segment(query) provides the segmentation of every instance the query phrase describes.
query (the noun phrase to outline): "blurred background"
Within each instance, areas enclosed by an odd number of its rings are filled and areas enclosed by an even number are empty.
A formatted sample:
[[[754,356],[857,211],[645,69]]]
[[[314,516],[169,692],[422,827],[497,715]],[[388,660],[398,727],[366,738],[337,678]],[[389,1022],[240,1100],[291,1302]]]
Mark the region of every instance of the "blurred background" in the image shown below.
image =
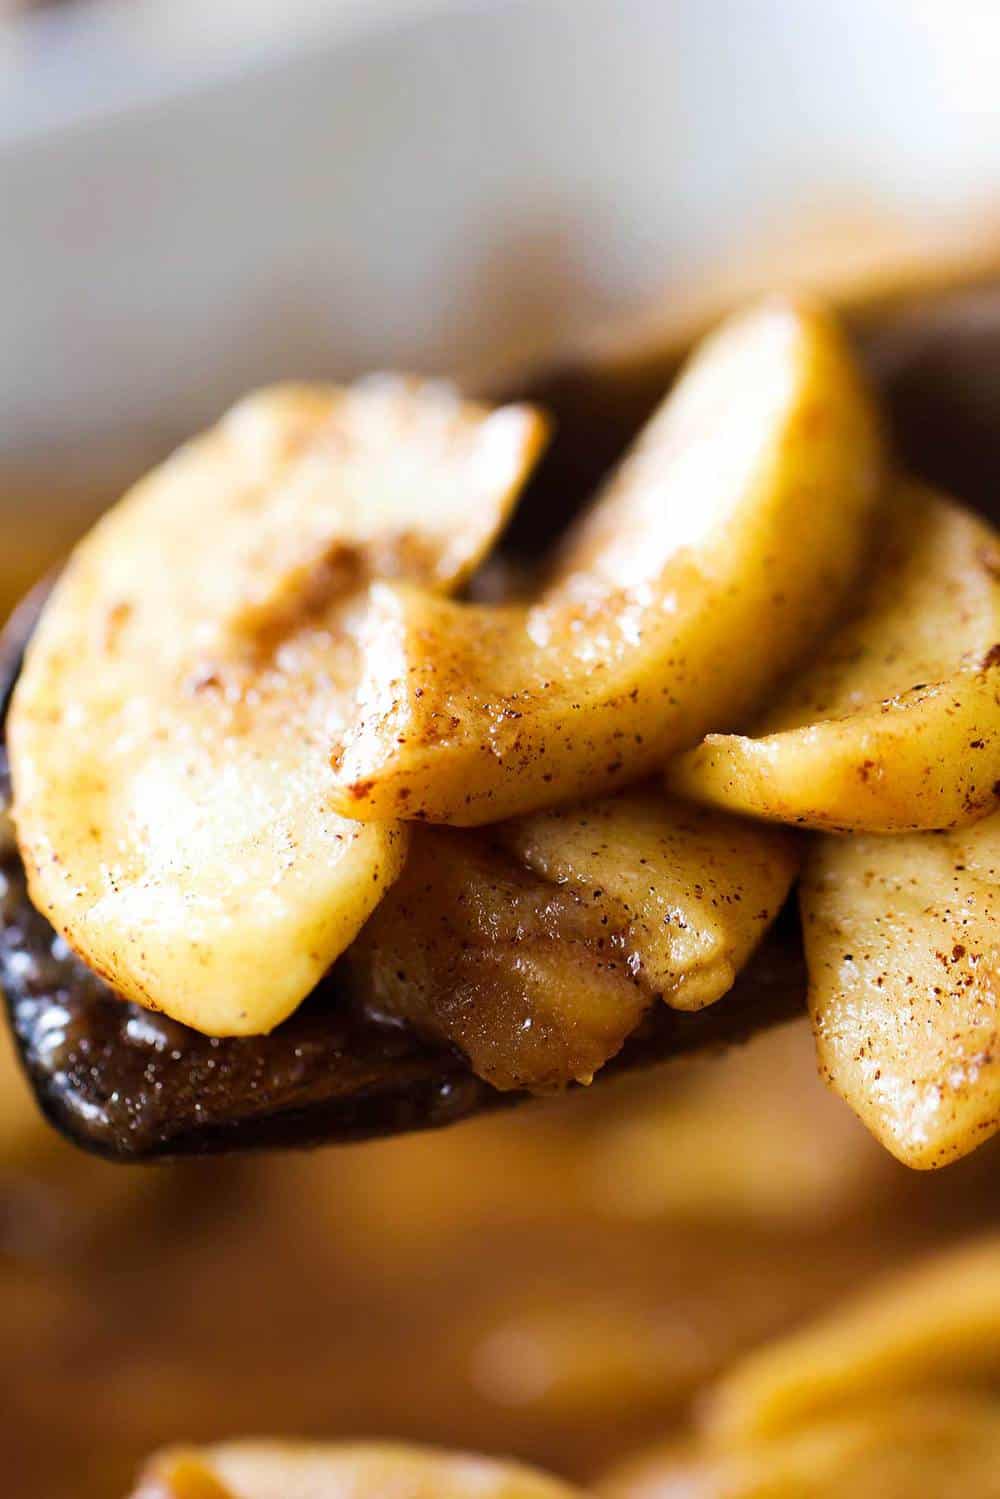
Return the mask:
[[[70,0],[10,13],[0,33],[0,500],[13,516],[33,514],[7,541],[12,570],[31,570],[31,546],[59,547],[104,500],[251,386],[285,376],[343,376],[388,364],[455,373],[472,386],[496,385],[625,319],[676,320],[695,304],[792,263],[816,276],[883,277],[984,254],[998,232],[1000,17],[989,0],[733,0],[284,0]]]
[[[454,374],[474,389],[518,388],[548,367],[612,367],[632,349],[672,347],[711,309],[764,282],[820,284],[845,300],[935,282],[981,281],[1000,261],[1000,9],[982,0],[420,0],[82,0],[30,5],[0,4],[0,604],[3,611],[121,488],[250,386],[285,376],[346,376],[386,364]],[[996,1219],[998,1152],[990,1148],[935,1177],[911,1175],[884,1155],[817,1081],[808,1032],[793,1024],[730,1056],[428,1137],[306,1155],[145,1170],[114,1168],[73,1153],[37,1117],[11,1055],[0,1051],[0,1443],[14,1492],[63,1499],[124,1493],[139,1457],[164,1442],[256,1434],[399,1436],[516,1454],[584,1478],[633,1447],[683,1427],[707,1382],[739,1352],[804,1319],[877,1271]]]
[[[631,1450],[685,1429],[702,1390],[735,1356],[856,1291],[873,1275],[996,1222],[999,1156],[991,1146],[937,1176],[916,1175],[891,1161],[818,1081],[806,1024],[791,1025],[728,1057],[437,1134],[326,1152],[133,1170],[83,1158],[42,1125],[9,1061],[3,1072],[0,1358],[4,1463],[18,1475],[17,1495],[122,1496],[139,1460],[163,1443],[253,1435],[397,1437],[524,1457],[586,1479]]]

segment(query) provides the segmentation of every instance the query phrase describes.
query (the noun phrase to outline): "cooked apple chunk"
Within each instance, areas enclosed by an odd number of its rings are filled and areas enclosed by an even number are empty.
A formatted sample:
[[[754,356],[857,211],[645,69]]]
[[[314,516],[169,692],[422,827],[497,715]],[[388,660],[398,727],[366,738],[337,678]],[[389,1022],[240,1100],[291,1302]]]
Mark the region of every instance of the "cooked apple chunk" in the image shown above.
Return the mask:
[[[645,986],[674,1008],[697,1010],[725,995],[781,907],[798,871],[798,845],[791,836],[761,837],[763,829],[737,819],[703,811],[660,796],[655,790],[640,790],[514,821],[496,829],[499,840],[547,882],[576,891],[596,906],[611,901],[623,911]]]
[[[373,586],[363,629],[365,665],[355,706],[334,754],[339,810],[364,819],[398,817],[473,825],[598,793],[652,771],[707,730],[744,718],[772,682],[801,657],[837,609],[861,562],[881,477],[880,444],[872,405],[840,334],[826,316],[806,306],[774,300],[732,320],[706,342],[557,559],[551,583],[535,605],[499,608],[443,603],[418,587]]]
[[[648,789],[482,832],[415,828],[405,872],[353,944],[346,957],[355,996],[376,1014],[406,1021],[423,1034],[454,1044],[467,1056],[476,1073],[497,1088],[543,1090],[588,1081],[619,1049],[657,999],[683,1009],[702,1008],[726,993],[777,913],[794,878],[798,859],[787,835],[760,837],[762,830],[727,817],[673,805]]]
[[[679,793],[730,811],[833,831],[893,832],[954,827],[979,819],[996,805],[1000,782],[1000,538],[988,524],[941,495],[905,484],[890,499],[876,553],[877,561],[855,614],[762,721],[757,737],[712,734],[669,768],[668,785]]]
[[[530,1499],[573,1499],[578,1490],[521,1464],[432,1449],[390,1444],[332,1444],[259,1441],[228,1442],[210,1447],[169,1450],[150,1460],[132,1499],[390,1499]]]
[[[822,1073],[878,1139],[904,1163],[917,1168],[937,1167],[970,1152],[1000,1127],[1000,819],[999,812],[971,827],[946,833],[820,839],[808,859],[801,889],[803,931],[809,974],[809,999]]]
[[[387,377],[348,388],[285,387],[253,396],[137,486],[79,545],[55,588],[29,648],[8,724],[16,826],[35,904],[97,973],[125,995],[213,1035],[266,1032],[291,1012],[353,937],[403,863],[406,842],[399,824],[359,825],[330,810],[329,743],[347,709],[357,670],[351,599],[372,576],[408,576],[436,589],[460,583],[499,531],[541,443],[542,421],[528,408],[489,409],[466,403],[435,383]]]
[[[429,827],[414,830],[405,871],[348,950],[345,960],[352,994],[375,1016],[400,1020],[431,1039],[448,1041],[465,1055],[476,1074],[498,1089],[546,1091],[573,1081],[587,1082],[622,1046],[654,999],[643,980],[625,909],[610,897],[593,898],[546,882],[501,848],[490,834]]]

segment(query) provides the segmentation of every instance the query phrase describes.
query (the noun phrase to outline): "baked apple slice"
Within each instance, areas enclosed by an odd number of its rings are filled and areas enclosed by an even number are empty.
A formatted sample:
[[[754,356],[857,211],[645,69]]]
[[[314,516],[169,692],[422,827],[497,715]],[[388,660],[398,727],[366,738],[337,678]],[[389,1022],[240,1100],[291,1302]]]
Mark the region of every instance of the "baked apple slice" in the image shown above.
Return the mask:
[[[882,473],[878,426],[871,400],[839,331],[825,315],[803,304],[774,300],[731,320],[706,341],[557,559],[551,583],[535,605],[499,608],[442,602],[420,587],[373,586],[362,625],[364,672],[334,757],[338,810],[363,819],[407,818],[459,824],[481,824],[604,791],[652,771],[706,731],[744,718],[770,684],[799,659],[835,613],[861,565]]]
[[[972,826],[945,833],[820,839],[807,859],[800,895],[811,1009],[821,1072],[878,1139],[907,1166],[938,1167],[972,1151],[1000,1128],[1000,812]]]
[[[825,830],[883,832],[950,828],[973,822],[995,808],[1000,790],[1000,538],[990,525],[941,495],[908,483],[897,488],[885,510],[874,568],[853,616],[764,718],[755,737],[712,734],[670,767],[667,784],[676,792],[731,811]]]
[[[409,577],[434,590],[459,585],[498,534],[544,438],[544,420],[530,407],[487,408],[460,400],[447,386],[399,377],[382,377],[347,388],[281,387],[246,400],[142,482],[79,545],[53,591],[28,651],[7,724],[17,832],[35,904],[92,969],[123,995],[214,1035],[265,1033],[294,1010],[345,948],[403,864],[406,832],[394,823],[360,825],[331,811],[328,745],[347,711],[357,667],[352,617],[358,590],[373,577]]]

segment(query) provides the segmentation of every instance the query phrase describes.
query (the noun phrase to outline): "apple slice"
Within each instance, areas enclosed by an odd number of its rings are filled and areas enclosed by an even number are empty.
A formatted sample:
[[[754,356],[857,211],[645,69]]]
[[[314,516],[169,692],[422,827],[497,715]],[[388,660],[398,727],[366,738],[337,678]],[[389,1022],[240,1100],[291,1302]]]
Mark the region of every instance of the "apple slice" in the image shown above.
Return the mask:
[[[212,1035],[267,1032],[293,1010],[353,937],[403,863],[406,836],[398,824],[361,826],[331,811],[328,745],[347,711],[357,670],[351,601],[373,576],[408,576],[433,589],[460,583],[502,527],[543,439],[544,423],[530,407],[495,410],[462,402],[446,386],[383,376],[348,388],[283,387],[250,397],[141,483],[79,545],[55,589],[28,650],[8,724],[17,834],[35,903],[90,966],[124,995]]]
[[[968,1153],[1000,1129],[1000,816],[999,812],[971,827],[946,833],[820,839],[807,861],[800,895],[809,978],[809,999],[822,1074],[882,1143],[907,1166],[933,1168]]]
[[[658,768],[671,753],[747,714],[781,673],[798,661],[837,610],[860,565],[881,480],[881,451],[874,409],[839,331],[825,315],[797,302],[771,301],[729,322],[703,345],[596,504],[570,536],[549,587],[535,606],[494,608],[443,602],[416,587],[373,586],[363,633],[365,665],[354,709],[334,753],[339,810],[362,819],[401,817],[462,824],[482,823],[607,790]]]
[[[500,842],[548,883],[574,891],[598,909],[613,902],[623,913],[644,985],[674,1009],[697,1010],[720,999],[730,988],[784,903],[799,869],[799,845],[793,836],[736,819],[673,801],[647,787],[580,805],[538,814],[501,825],[496,831]]]
[[[1000,538],[987,523],[946,498],[912,484],[898,487],[887,508],[875,566],[855,614],[761,723],[759,737],[712,734],[669,768],[668,783],[675,792],[727,810],[832,831],[894,832],[954,827],[979,819],[997,805],[1000,776]]]
[[[675,804],[650,788],[479,832],[437,828],[414,829],[405,871],[344,958],[355,997],[371,1014],[406,1021],[425,1037],[458,1047],[478,1075],[496,1088],[544,1090],[590,1080],[636,1029],[649,1007],[660,998],[677,1009],[698,1010],[725,995],[774,920],[798,870],[797,846],[791,835]]]

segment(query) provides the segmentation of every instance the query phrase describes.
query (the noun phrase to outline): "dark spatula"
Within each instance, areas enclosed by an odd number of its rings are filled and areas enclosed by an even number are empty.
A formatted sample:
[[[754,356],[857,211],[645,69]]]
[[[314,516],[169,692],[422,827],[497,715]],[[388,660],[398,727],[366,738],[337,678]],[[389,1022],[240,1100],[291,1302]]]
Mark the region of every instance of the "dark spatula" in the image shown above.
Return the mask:
[[[461,1056],[353,1010],[334,968],[297,1012],[268,1037],[213,1039],[119,999],[70,952],[28,900],[22,865],[11,842],[0,857],[0,977],[20,1055],[43,1112],[75,1143],[118,1161],[148,1161],[186,1155],[350,1141],[439,1126],[521,1099],[526,1095],[500,1093],[474,1076]],[[981,289],[899,309],[858,333],[859,345],[885,395],[899,451],[909,467],[987,510],[1000,488],[1000,291]],[[566,370],[540,381],[530,395],[551,407],[560,423],[560,437],[523,502],[508,544],[533,553],[568,516],[567,496],[585,494],[660,398],[675,355],[645,360],[633,370]],[[803,1010],[805,974],[796,922],[788,912],[724,1000],[698,1013],[682,1013],[657,1004],[620,1054],[598,1077],[733,1043]],[[5,715],[24,649],[44,601],[37,591],[12,618],[0,644],[0,714]],[[0,789],[7,790],[6,755],[0,734]]]

